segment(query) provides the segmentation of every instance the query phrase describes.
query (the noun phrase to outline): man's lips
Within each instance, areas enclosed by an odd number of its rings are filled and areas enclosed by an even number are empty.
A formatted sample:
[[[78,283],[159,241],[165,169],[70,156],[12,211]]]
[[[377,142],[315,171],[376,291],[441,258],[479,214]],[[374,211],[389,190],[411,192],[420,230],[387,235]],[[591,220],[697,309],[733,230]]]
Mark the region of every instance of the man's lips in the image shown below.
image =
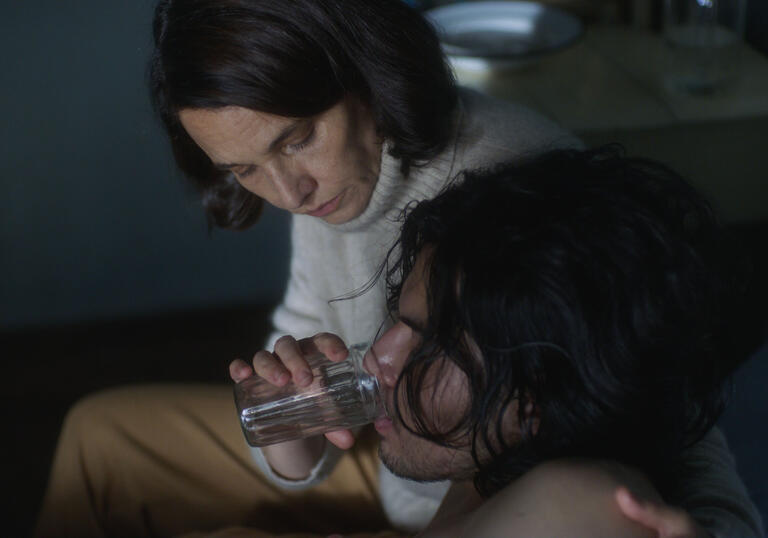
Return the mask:
[[[334,198],[315,209],[306,213],[308,215],[315,217],[323,217],[335,211],[338,207],[343,193],[340,193]]]
[[[393,425],[393,421],[389,417],[383,416],[376,419],[374,423],[375,430],[381,434],[385,434],[392,429]]]

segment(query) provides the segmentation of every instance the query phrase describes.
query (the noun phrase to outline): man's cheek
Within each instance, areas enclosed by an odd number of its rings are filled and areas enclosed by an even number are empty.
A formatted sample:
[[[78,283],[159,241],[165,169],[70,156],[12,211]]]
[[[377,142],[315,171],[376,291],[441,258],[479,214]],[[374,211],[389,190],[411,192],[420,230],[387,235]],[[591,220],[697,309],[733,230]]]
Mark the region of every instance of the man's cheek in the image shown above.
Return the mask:
[[[465,378],[452,372],[444,372],[443,376],[434,376],[426,382],[421,394],[421,402],[424,418],[431,429],[438,433],[446,433],[458,427],[468,410],[469,400],[467,384]]]

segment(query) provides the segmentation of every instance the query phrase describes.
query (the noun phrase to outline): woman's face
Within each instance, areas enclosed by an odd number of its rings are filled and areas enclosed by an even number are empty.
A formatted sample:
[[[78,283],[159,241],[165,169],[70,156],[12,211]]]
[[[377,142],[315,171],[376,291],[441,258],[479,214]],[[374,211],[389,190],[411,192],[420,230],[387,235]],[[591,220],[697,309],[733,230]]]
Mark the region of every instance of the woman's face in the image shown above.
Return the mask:
[[[231,171],[243,187],[276,207],[298,214],[305,214],[322,219],[331,224],[345,223],[359,216],[367,206],[379,175],[381,148],[373,119],[367,107],[354,98],[348,97],[320,115],[307,118],[287,118],[240,107],[229,107],[214,109],[182,109],[179,114],[181,123],[190,136],[208,156],[216,167]]]

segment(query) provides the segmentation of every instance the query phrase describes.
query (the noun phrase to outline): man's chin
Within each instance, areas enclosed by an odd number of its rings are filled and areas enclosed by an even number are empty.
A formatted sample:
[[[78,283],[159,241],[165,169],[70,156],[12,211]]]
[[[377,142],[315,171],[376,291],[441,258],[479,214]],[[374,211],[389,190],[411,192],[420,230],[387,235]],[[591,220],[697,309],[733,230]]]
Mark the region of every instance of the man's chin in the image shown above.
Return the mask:
[[[450,479],[450,477],[428,472],[423,467],[417,471],[412,467],[418,467],[418,462],[413,462],[407,463],[399,456],[390,453],[380,444],[378,451],[381,462],[391,473],[399,478],[420,482],[435,482]]]
[[[411,474],[403,463],[400,458],[389,453],[381,443],[378,449],[378,455],[383,465],[394,475],[400,478],[412,480]]]

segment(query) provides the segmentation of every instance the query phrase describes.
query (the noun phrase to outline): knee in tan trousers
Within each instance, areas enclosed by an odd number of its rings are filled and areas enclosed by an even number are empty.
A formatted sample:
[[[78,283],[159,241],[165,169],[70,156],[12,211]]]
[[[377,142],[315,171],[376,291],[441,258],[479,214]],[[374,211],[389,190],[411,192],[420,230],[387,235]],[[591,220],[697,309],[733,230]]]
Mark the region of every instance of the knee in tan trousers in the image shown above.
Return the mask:
[[[374,439],[364,434],[353,450],[345,454],[328,480],[310,490],[295,492],[281,490],[264,478],[253,462],[238,423],[230,386],[190,385],[147,385],[107,390],[84,398],[69,411],[64,423],[35,534],[39,537],[76,536],[166,536],[238,526],[251,527],[269,533],[300,532],[328,533],[382,530],[387,526],[378,498],[378,481]]]

